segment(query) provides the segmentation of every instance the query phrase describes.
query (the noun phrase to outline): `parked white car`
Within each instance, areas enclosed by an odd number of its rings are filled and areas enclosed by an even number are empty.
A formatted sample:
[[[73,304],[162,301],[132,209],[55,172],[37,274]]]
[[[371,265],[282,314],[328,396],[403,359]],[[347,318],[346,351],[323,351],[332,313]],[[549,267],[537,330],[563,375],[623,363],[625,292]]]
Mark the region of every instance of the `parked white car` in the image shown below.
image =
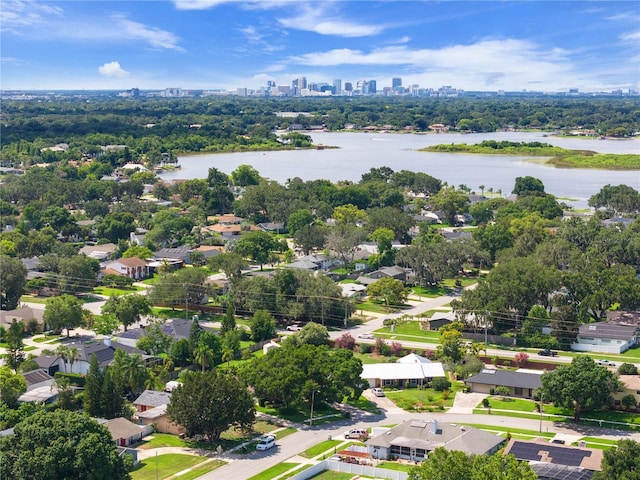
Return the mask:
[[[357,338],[364,339],[375,339],[374,335],[371,333],[361,333],[357,335]]]
[[[301,330],[301,326],[297,325],[293,324],[295,325],[290,325],[286,327],[286,330],[289,331],[297,332],[297,331]]]
[[[383,388],[375,387],[371,389],[371,390],[374,395],[378,397],[384,397],[385,395],[383,390],[381,389]]]
[[[597,365],[605,366],[610,367],[615,367],[616,365],[615,363],[605,359],[603,360],[598,360],[596,361]]]
[[[260,440],[256,446],[256,450],[262,451],[267,450],[275,446],[276,444],[276,437],[272,435],[269,435]]]

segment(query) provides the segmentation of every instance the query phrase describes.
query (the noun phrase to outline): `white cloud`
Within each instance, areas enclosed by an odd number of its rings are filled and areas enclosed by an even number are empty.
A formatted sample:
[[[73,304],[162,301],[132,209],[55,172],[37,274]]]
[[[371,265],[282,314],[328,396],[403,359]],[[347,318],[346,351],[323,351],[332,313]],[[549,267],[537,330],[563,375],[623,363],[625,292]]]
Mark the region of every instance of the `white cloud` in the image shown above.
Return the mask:
[[[624,41],[635,41],[640,40],[640,30],[633,32],[629,33],[620,35],[620,39]]]
[[[178,45],[179,37],[172,33],[158,28],[148,26],[128,19],[121,15],[114,15],[114,19],[122,30],[121,33],[125,38],[144,41],[155,48],[170,49],[178,51],[184,51],[184,49]]]
[[[323,35],[331,35],[345,37],[359,37],[376,35],[382,32],[386,28],[381,25],[369,25],[359,24],[326,15],[322,10],[323,9],[315,7],[305,7],[300,14],[289,18],[279,18],[278,20],[283,26],[299,30],[314,32]]]
[[[118,61],[111,61],[113,62],[106,63],[98,68],[98,72],[102,75],[107,77],[124,78],[129,76],[129,72],[128,72],[122,68]]]
[[[247,40],[248,41],[252,43],[257,43],[261,41],[262,37],[258,32],[255,27],[251,26],[248,26],[239,30],[244,35]]]
[[[61,15],[63,11],[61,8],[54,6],[40,3],[33,0],[3,0],[0,10],[0,25],[2,31],[14,31],[19,28],[43,23],[48,17]]]

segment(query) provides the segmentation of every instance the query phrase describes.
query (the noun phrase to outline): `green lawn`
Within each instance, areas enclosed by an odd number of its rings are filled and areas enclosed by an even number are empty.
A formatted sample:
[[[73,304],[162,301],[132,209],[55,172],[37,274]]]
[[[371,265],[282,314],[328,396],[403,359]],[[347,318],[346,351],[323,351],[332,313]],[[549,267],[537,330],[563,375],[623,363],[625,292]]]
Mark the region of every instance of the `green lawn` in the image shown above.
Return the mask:
[[[388,307],[379,303],[369,301],[365,301],[356,304],[355,306],[356,310],[377,313],[387,314],[398,310],[404,307],[402,306],[394,306]]]
[[[211,460],[206,462],[200,466],[196,467],[182,475],[178,477],[181,480],[194,480],[205,474],[218,468],[226,464],[226,462],[219,460]]]
[[[159,433],[154,433],[151,439],[139,447],[141,449],[148,449],[166,447],[186,447],[190,448],[215,449],[220,443],[225,450],[231,448],[244,442],[250,440],[260,434],[271,432],[279,427],[264,421],[257,421],[254,425],[254,431],[250,433],[245,434],[232,428],[222,433],[220,440],[212,445],[207,442],[198,442],[188,439],[181,439],[175,435]],[[293,429],[287,429],[276,434],[276,438],[281,438],[296,431]]]
[[[47,300],[50,297],[44,297],[28,295],[22,295],[20,299],[21,302],[36,303],[44,304]]]
[[[129,288],[123,288],[104,286],[98,286],[100,287],[95,287],[92,291],[93,294],[108,296],[108,297],[115,296],[120,296],[129,294],[134,293],[145,290],[145,287],[136,286],[132,286]]]
[[[385,395],[395,403],[399,407],[405,410],[421,412],[430,411],[442,411],[447,407],[451,407],[456,393],[464,390],[464,384],[457,382],[453,382],[447,399],[444,398],[444,392],[438,392],[431,388],[418,389],[416,388],[408,388],[400,390],[385,390]]]
[[[514,410],[531,413],[536,412],[537,414],[536,406],[536,402],[531,400],[496,396],[488,397],[492,409]],[[475,408],[483,408],[482,402]],[[546,413],[546,405],[544,408]]]
[[[338,445],[343,442],[340,440],[327,440],[315,445],[299,455],[305,458],[312,458],[323,453],[328,451],[332,451]]]
[[[415,466],[415,465],[404,464],[400,464],[395,462],[382,462],[377,465],[377,467],[392,470],[407,472],[407,473],[412,470]]]
[[[310,478],[313,480],[351,480],[355,477],[353,474],[349,473],[336,472],[327,470],[316,475]],[[360,475],[358,478],[371,478]]]
[[[279,476],[301,464],[296,463],[289,463],[285,462],[276,465],[254,476],[249,478],[248,480],[269,480]]]
[[[425,339],[433,343],[439,343],[440,339],[440,332],[437,331],[423,330],[420,325],[420,321],[406,321],[394,326],[393,333],[390,327],[384,327],[374,331],[375,334],[387,336],[393,336],[413,337],[417,339]]]
[[[180,454],[166,454],[146,459],[140,463],[141,466],[130,474],[133,480],[146,480],[165,479],[174,475],[179,472],[203,462],[206,458],[194,455]],[[159,474],[156,476],[156,471]]]
[[[260,406],[256,406],[256,410],[265,414],[288,420],[297,423],[302,423],[309,420],[310,410],[305,406],[301,408],[298,408],[294,406],[287,408],[277,408],[269,406],[262,407]],[[319,404],[316,402],[314,410],[314,418],[330,415],[338,415],[342,412],[324,404]],[[323,423],[327,423],[319,420],[314,420],[314,424]],[[343,417],[334,417],[331,421]]]
[[[358,399],[345,399],[346,403],[357,408],[361,410],[370,412],[376,414],[380,414],[380,411],[376,404],[368,399],[361,395]]]
[[[536,437],[551,438],[555,436],[555,433],[545,432],[541,433],[535,430],[531,430],[512,428],[503,428],[495,426],[480,424],[466,423],[466,425],[486,431],[493,433],[498,433],[502,432],[506,433],[517,434],[525,436]]]

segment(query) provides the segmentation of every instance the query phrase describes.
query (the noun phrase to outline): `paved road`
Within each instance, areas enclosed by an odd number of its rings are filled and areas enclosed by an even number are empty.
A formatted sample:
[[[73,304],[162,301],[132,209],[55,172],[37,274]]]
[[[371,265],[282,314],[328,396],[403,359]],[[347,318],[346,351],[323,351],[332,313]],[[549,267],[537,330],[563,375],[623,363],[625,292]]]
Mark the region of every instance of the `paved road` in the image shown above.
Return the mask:
[[[202,480],[244,480],[273,466],[286,461],[309,448],[327,439],[330,434],[334,438],[350,428],[360,427],[367,428],[401,423],[413,419],[436,420],[440,422],[459,424],[481,424],[494,426],[506,432],[512,429],[525,429],[538,431],[541,425],[539,420],[508,417],[493,415],[481,415],[446,413],[428,413],[420,414],[405,412],[401,413],[386,413],[382,415],[365,415],[333,424],[314,427],[302,427],[298,432],[278,440],[277,447],[265,452],[254,452],[248,456],[228,455],[223,454],[221,458],[231,463],[198,478]],[[583,436],[596,436],[609,439],[630,438],[640,441],[640,433],[634,433],[580,425],[556,424],[550,421],[542,421],[542,431],[555,433],[558,437],[573,440]]]

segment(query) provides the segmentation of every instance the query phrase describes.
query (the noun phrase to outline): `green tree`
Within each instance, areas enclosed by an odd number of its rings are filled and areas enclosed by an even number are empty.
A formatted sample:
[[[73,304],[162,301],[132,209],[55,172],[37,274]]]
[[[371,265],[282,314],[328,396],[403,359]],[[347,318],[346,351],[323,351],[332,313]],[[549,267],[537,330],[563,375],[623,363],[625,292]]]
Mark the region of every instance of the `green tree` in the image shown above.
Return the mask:
[[[240,279],[242,275],[242,270],[248,267],[248,263],[239,253],[228,252],[230,253],[223,253],[209,259],[208,264],[209,267],[214,270],[222,270],[230,281],[234,282]]]
[[[10,367],[6,366],[0,366],[0,405],[3,403],[7,404],[10,408],[16,408],[18,405],[18,399],[27,389],[25,378],[21,374],[17,374],[12,371]]]
[[[244,164],[239,166],[231,173],[231,177],[235,186],[241,186],[258,185],[260,182],[260,176],[258,171],[250,165]]]
[[[22,321],[19,322],[13,319],[5,335],[5,340],[7,344],[5,358],[8,364],[12,369],[16,370],[23,361],[24,359],[24,344],[23,340],[24,334],[24,325]]]
[[[236,246],[234,252],[251,259],[254,262],[259,264],[261,271],[264,264],[268,262],[271,252],[275,250],[284,250],[281,242],[277,241],[274,236],[269,233],[261,231],[253,231],[241,237]]]
[[[520,196],[528,196],[532,195],[537,196],[541,196],[545,194],[543,182],[538,179],[534,177],[528,176],[523,177],[517,177],[515,181],[514,189],[512,191],[513,194]]]
[[[162,328],[163,322],[157,321],[153,321],[145,328],[144,335],[137,340],[136,347],[150,355],[159,356],[169,353],[170,348],[173,341],[173,337],[164,332]]]
[[[489,456],[485,455],[479,455],[474,458],[472,473],[470,479],[473,480],[537,480],[537,475],[528,463],[517,460],[515,456],[511,455],[494,454]]]
[[[136,294],[112,297],[107,300],[102,308],[102,314],[114,315],[124,327],[124,330],[127,331],[128,326],[140,322],[142,315],[147,315],[151,313],[151,305],[147,296]]]
[[[636,375],[638,374],[638,370],[635,364],[624,362],[626,363],[622,363],[618,369],[618,373],[621,375]]]
[[[44,322],[53,330],[59,330],[66,329],[68,338],[70,334],[70,329],[81,326],[84,318],[83,309],[83,305],[81,300],[71,295],[65,294],[55,297],[49,298],[46,303],[43,318]]]
[[[453,450],[448,450],[442,447],[438,447],[429,453],[428,457],[418,466],[412,468],[409,474],[409,480],[470,480],[473,467],[473,457],[461,451]]]
[[[27,279],[27,269],[19,259],[10,257],[6,255],[0,255],[0,308],[4,310],[14,310],[18,305],[20,298],[24,292]]]
[[[433,211],[441,211],[445,214],[447,223],[451,225],[456,225],[455,216],[468,212],[469,198],[463,193],[456,191],[454,187],[445,187],[428,200]]]
[[[58,288],[66,293],[85,292],[90,291],[96,284],[100,265],[98,261],[83,255],[75,255],[71,257],[60,258],[58,262],[58,273],[55,277]]]
[[[128,467],[118,451],[107,428],[84,414],[63,410],[57,410],[53,412],[39,411],[15,426],[14,434],[4,441],[0,474],[4,478],[26,478],[36,480],[82,478],[90,480],[129,480]]]
[[[577,422],[583,412],[600,409],[610,404],[612,393],[618,388],[618,381],[615,373],[611,372],[605,367],[598,366],[590,356],[582,355],[573,359],[570,365],[562,366],[553,371],[544,373],[541,378],[544,398],[560,406],[573,409],[574,418]]]
[[[102,402],[102,398],[104,378],[103,374],[100,368],[97,356],[93,354],[90,359],[89,370],[88,370],[85,378],[84,401],[84,408],[87,414],[92,417],[99,417],[103,416],[104,406]]]
[[[211,371],[209,372],[193,372],[184,376],[182,385],[173,391],[167,411],[170,418],[187,429],[189,435],[202,434],[207,436],[208,441],[212,444],[219,439],[221,433],[233,426],[245,430],[249,430],[255,421],[255,409],[252,397],[243,383],[233,376]]]
[[[306,209],[301,209],[294,212],[290,215],[287,221],[287,229],[290,235],[293,235],[302,228],[306,226],[310,226],[314,222],[314,217],[311,211],[305,208]]]
[[[193,351],[193,357],[195,363],[201,366],[202,372],[206,371],[205,370],[214,366],[214,356],[212,351],[207,345],[203,343],[199,343]]]
[[[136,245],[132,245],[123,252],[122,257],[125,258],[138,258],[146,260],[153,257],[153,253],[148,247]]]
[[[135,219],[134,215],[128,212],[113,212],[106,215],[97,227],[97,233],[100,238],[108,239],[110,242],[115,243],[122,239],[128,239],[130,233],[135,231]]]
[[[228,300],[225,307],[225,312],[223,317],[221,321],[220,335],[223,336],[228,332],[236,329],[236,322],[234,310],[232,300]]]
[[[461,360],[465,353],[463,347],[462,334],[463,326],[462,322],[453,322],[440,328],[441,337],[440,338],[440,345],[437,347],[436,354],[438,358],[442,358],[456,363]]]
[[[636,480],[640,479],[640,443],[634,440],[628,439],[623,439],[618,442],[617,447],[605,450],[603,460],[601,466],[602,470],[593,475],[594,480]]]
[[[250,323],[251,329],[251,334],[253,341],[258,342],[271,339],[276,337],[275,319],[267,310],[259,310],[254,313]]]
[[[383,302],[388,307],[391,305],[402,305],[407,299],[409,291],[404,285],[402,281],[389,277],[384,277],[367,286],[367,293],[371,298],[373,300]]]
[[[102,335],[110,335],[117,331],[119,327],[120,323],[117,317],[113,314],[103,314],[95,317],[92,329],[96,333]]]
[[[140,354],[128,354],[120,349],[116,349],[114,356],[114,361],[112,365],[114,378],[115,383],[129,388],[132,394],[135,395],[143,388],[149,376],[149,371],[145,366],[144,361]]]
[[[359,208],[352,204],[347,204],[335,207],[332,217],[340,224],[350,224],[354,225],[358,222],[365,221],[367,218],[367,213]]]
[[[302,328],[297,334],[290,336],[295,338],[301,344],[307,344],[316,346],[328,344],[329,335],[327,328],[320,324],[314,322],[310,322],[305,325]]]

